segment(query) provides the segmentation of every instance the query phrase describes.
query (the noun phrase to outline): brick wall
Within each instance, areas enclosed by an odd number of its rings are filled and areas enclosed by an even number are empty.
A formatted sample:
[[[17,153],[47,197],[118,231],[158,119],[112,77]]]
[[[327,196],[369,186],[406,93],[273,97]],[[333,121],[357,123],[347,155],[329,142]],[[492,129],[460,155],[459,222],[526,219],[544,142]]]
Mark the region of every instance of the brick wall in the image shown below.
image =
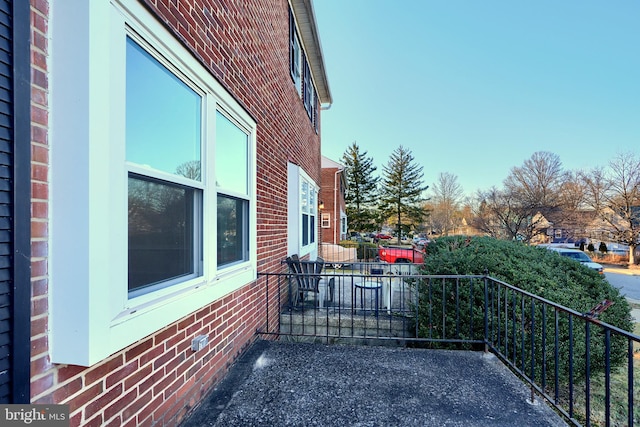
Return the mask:
[[[32,102],[32,318],[31,394],[33,403],[65,403],[70,405],[72,425],[107,426],[176,425],[207,391],[223,377],[232,363],[256,338],[255,332],[264,317],[262,282],[250,284],[88,368],[76,366],[52,364],[49,356],[48,323],[49,296],[48,253],[49,146],[48,141],[48,63],[51,59],[48,49],[50,5],[48,0],[30,0],[32,36],[31,62]],[[278,270],[287,250],[287,161],[297,163],[316,181],[320,181],[320,143],[289,75],[288,52],[288,4],[286,0],[219,1],[207,0],[176,1],[170,0],[142,0],[157,15],[246,109],[257,121],[258,271]],[[191,337],[201,334],[209,335],[209,344],[205,349],[194,353],[190,348]]]
[[[321,173],[321,181],[322,181],[320,197],[324,204],[324,208],[322,212],[330,214],[330,228],[322,228],[322,241],[328,243],[339,243],[341,239],[341,235],[340,212],[346,210],[344,199],[340,191],[340,174],[336,179],[337,168],[322,168]],[[337,192],[333,190],[337,187]]]

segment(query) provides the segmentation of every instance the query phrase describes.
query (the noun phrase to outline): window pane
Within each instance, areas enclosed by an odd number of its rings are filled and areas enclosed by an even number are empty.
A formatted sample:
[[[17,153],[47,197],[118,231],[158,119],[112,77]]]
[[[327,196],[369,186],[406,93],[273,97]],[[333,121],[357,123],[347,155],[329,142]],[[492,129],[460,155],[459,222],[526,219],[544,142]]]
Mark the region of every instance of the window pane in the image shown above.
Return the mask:
[[[248,242],[248,201],[220,195],[218,195],[217,200],[217,261],[219,267],[235,262],[248,260],[249,245]]]
[[[195,219],[201,215],[195,215],[195,204],[196,190],[166,183],[148,180],[130,174],[128,181],[128,288],[130,293],[155,284],[195,273]]]
[[[184,176],[197,180],[201,180],[201,97],[131,39],[127,37],[126,70],[126,156],[128,161],[166,172]]]
[[[310,226],[309,224],[310,232],[310,242],[313,243],[315,242],[316,229],[315,228],[315,216],[310,216]]]
[[[305,246],[309,244],[309,224],[308,220],[309,216],[307,214],[303,214],[302,217],[302,245]]]
[[[303,180],[301,186],[301,195],[300,193],[301,208],[302,212],[307,213],[309,212],[308,203],[308,196],[309,186],[307,182]]]
[[[216,122],[216,185],[221,188],[243,194],[248,194],[248,135],[239,128],[222,114],[218,111]]]
[[[315,216],[316,208],[316,191],[313,189],[311,189],[310,194],[309,209],[309,213],[314,214]]]

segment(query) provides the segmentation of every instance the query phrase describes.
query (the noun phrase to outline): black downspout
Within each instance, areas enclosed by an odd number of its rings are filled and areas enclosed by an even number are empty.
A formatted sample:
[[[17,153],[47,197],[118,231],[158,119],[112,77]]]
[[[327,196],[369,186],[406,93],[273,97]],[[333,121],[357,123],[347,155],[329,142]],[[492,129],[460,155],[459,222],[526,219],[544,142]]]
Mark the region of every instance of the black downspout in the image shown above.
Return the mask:
[[[30,244],[31,234],[31,146],[31,124],[30,105],[31,101],[30,64],[30,1],[14,0],[12,5],[13,33],[13,141],[14,163],[13,214],[13,324],[12,331],[13,335],[12,376],[12,399],[15,404],[30,403],[30,343],[31,329],[30,325],[31,311],[31,248]]]

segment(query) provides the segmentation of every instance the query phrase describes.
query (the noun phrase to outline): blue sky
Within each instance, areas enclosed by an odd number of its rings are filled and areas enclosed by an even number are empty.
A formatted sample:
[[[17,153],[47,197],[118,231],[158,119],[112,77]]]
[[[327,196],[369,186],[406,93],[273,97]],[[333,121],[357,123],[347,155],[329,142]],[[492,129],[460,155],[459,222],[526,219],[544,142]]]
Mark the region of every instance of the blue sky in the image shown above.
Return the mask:
[[[588,169],[606,165],[618,153],[631,152],[640,153],[640,0],[597,1],[591,0],[439,0],[314,0],[314,6],[333,103],[330,109],[322,112],[322,154],[339,162],[346,148],[354,141],[373,159],[380,173],[394,150],[402,145],[410,150],[423,169],[425,183],[432,187],[440,172],[454,173],[466,194],[495,185],[499,188],[513,166],[520,166],[536,151],[549,151],[558,154],[566,170]]]

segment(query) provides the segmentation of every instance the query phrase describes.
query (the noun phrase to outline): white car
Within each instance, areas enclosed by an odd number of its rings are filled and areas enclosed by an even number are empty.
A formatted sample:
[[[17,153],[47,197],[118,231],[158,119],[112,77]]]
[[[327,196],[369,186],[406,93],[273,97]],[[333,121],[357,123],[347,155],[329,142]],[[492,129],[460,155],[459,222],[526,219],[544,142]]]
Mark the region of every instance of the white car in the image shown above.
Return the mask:
[[[320,254],[329,268],[340,269],[345,267],[357,261],[357,248],[354,247],[350,248],[346,248],[339,245],[327,243],[323,242],[321,245]]]
[[[573,259],[590,268],[597,271],[598,273],[603,274],[603,266],[600,264],[592,261],[590,257],[582,251],[578,249],[574,249],[555,247],[547,247],[548,250],[556,252],[560,255]]]

